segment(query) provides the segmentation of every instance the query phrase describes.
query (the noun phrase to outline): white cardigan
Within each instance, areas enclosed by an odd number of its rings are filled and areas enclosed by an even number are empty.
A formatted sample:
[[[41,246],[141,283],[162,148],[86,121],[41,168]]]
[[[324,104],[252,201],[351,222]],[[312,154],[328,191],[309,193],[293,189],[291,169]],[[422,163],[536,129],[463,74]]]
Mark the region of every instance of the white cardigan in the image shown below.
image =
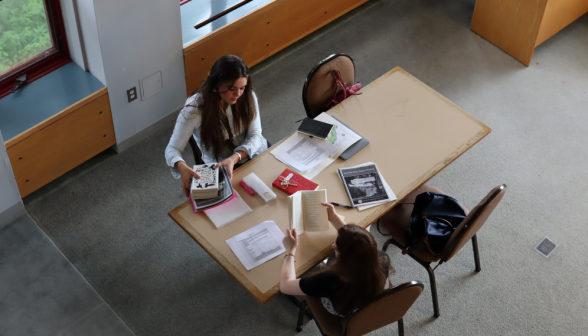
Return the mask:
[[[177,179],[181,177],[179,173],[174,167],[175,163],[179,161],[184,161],[181,154],[189,140],[190,136],[194,135],[197,143],[202,153],[202,158],[205,163],[212,163],[217,162],[212,151],[208,151],[202,146],[201,139],[201,124],[202,110],[189,105],[197,105],[197,101],[200,95],[198,93],[188,98],[184,107],[179,114],[175,126],[173,133],[165,150],[165,156],[167,165],[171,168],[172,175]],[[226,112],[233,136],[233,142],[236,147],[234,151],[241,150],[245,151],[251,159],[267,149],[267,140],[262,136],[262,132],[257,96],[253,93],[255,112],[255,117],[249,126],[247,134],[235,134],[232,129],[233,121],[232,110],[230,104],[227,108]],[[219,161],[221,162],[235,153],[226,150],[220,154]],[[225,140],[229,138],[227,132],[223,129],[225,136]],[[238,163],[245,163],[245,159]]]

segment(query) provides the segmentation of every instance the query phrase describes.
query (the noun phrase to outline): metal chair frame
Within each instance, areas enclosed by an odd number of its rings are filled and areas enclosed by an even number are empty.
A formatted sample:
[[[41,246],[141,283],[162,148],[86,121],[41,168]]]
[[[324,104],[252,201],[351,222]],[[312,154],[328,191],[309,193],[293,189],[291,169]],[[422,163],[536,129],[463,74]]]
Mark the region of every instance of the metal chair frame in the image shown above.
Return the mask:
[[[317,71],[324,65],[329,62],[338,57],[346,57],[350,59],[353,65],[354,71],[354,82],[355,80],[355,64],[352,58],[348,55],[344,53],[336,53],[331,55],[324,59],[314,66],[308,75],[305,81],[302,92],[302,99],[305,110],[308,118],[312,118],[310,112],[308,104],[307,99],[308,86],[310,81]]]
[[[416,261],[427,270],[431,284],[432,298],[434,310],[434,317],[440,317],[436,281],[434,271],[438,266],[447,261],[450,255],[452,254],[461,238],[468,232],[470,225],[460,232],[459,231],[459,236],[454,239],[452,245],[448,247],[444,250],[438,263],[435,268],[431,268],[431,262],[426,262],[421,260],[411,252],[406,252],[410,257]],[[507,187],[503,185],[495,191],[482,206],[475,209],[475,213],[470,214],[471,217],[470,222],[475,222],[486,207],[489,204]],[[476,233],[474,234],[471,239],[473,249],[475,265],[475,271],[480,273],[481,269],[477,239]],[[384,244],[382,248],[385,252],[390,244],[394,245],[402,250],[406,248],[392,238],[389,238]],[[376,224],[378,230],[382,235],[386,235],[380,229],[380,220],[378,220]]]

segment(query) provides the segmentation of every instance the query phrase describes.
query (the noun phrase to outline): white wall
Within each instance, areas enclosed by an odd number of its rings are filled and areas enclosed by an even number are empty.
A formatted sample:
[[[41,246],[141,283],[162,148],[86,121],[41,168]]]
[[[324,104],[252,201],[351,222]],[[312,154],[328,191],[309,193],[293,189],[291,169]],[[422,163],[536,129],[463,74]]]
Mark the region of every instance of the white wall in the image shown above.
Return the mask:
[[[0,226],[11,221],[21,215],[25,213],[24,206],[22,202],[7,153],[3,138],[0,131],[0,156]]]
[[[70,51],[70,56],[75,63],[79,65],[82,69],[86,69],[105,85],[106,83],[103,63],[102,58],[94,9],[94,4],[92,0],[60,0],[67,38]],[[83,51],[85,51],[86,59],[83,58]],[[78,12],[78,17],[76,20],[76,7]]]
[[[179,0],[94,0],[94,7],[106,82],[108,89],[116,136],[118,145],[173,113],[183,106],[186,96]],[[140,91],[139,81],[153,74],[160,70],[162,74],[163,90],[144,100],[138,99],[129,103],[127,99],[126,91],[134,86]],[[91,0],[78,0],[82,2]]]

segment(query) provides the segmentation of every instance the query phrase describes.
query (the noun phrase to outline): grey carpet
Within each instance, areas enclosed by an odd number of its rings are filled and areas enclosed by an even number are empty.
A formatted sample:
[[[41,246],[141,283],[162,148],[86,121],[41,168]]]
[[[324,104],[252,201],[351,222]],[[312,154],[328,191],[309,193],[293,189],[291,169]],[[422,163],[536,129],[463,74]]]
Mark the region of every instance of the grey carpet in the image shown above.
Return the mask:
[[[494,132],[429,182],[457,198],[470,209],[495,185],[507,183],[508,193],[479,235],[482,272],[475,274],[470,243],[452,260],[436,270],[442,317],[433,320],[429,284],[425,270],[393,249],[389,250],[397,273],[393,281],[422,280],[426,289],[405,318],[406,335],[585,335],[588,296],[586,287],[588,243],[587,206],[588,182],[585,178],[588,107],[588,15],[581,18],[537,48],[529,69],[469,29],[474,0],[374,0],[253,68],[253,82],[260,101],[264,134],[274,143],[296,128],[293,122],[305,115],[300,99],[303,80],[314,64],[333,52],[347,52],[355,58],[358,78],[364,86],[398,65],[492,127]],[[172,179],[162,156],[173,126],[159,132],[119,155],[108,155],[43,190],[27,200],[27,208],[37,222],[105,300],[137,335],[294,335],[295,308],[280,296],[262,307],[166,215],[184,200],[178,182]],[[546,235],[561,245],[549,260],[539,255],[533,248]],[[319,334],[313,323],[306,323],[302,335]],[[395,334],[396,326],[388,326],[374,335]],[[380,245],[385,240],[376,234]]]

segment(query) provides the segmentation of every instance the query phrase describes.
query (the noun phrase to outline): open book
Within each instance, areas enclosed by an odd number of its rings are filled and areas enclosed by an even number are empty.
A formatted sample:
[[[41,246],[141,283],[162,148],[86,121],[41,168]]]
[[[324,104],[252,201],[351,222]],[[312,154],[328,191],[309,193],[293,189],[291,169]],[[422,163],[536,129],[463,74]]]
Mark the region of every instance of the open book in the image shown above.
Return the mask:
[[[329,229],[329,223],[326,208],[320,203],[327,202],[327,193],[325,189],[321,190],[313,190],[299,191],[288,197],[289,205],[289,224],[290,229],[296,229],[297,233],[301,234],[307,231],[311,232],[318,231],[325,231]]]

